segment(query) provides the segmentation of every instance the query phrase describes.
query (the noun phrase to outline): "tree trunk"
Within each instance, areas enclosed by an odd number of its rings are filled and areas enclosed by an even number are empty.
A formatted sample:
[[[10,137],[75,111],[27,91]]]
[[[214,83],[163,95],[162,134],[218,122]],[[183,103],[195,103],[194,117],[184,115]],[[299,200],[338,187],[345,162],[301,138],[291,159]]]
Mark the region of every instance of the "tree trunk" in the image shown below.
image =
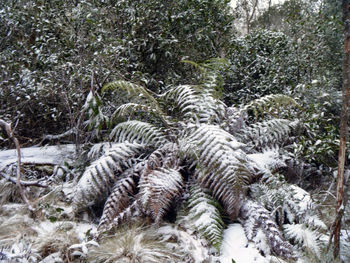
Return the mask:
[[[334,258],[338,258],[340,251],[340,238],[341,222],[344,211],[343,197],[345,161],[346,157],[346,145],[348,134],[348,113],[350,98],[350,0],[343,0],[343,10],[344,32],[345,39],[344,42],[344,50],[343,73],[343,85],[342,96],[343,104],[341,113],[340,126],[340,140],[338,162],[337,189],[336,217],[334,225],[334,230],[333,234],[334,238],[334,249],[333,254]]]

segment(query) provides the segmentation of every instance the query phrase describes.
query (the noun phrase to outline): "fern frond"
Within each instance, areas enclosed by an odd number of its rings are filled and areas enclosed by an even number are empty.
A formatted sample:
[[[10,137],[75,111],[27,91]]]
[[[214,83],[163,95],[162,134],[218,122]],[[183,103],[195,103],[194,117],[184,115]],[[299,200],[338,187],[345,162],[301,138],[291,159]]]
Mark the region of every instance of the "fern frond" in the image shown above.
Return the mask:
[[[181,85],[173,88],[168,91],[164,94],[162,96],[165,100],[167,102],[174,107],[173,111],[176,116],[177,112],[182,119],[188,120],[197,121],[201,123],[209,123],[218,122],[224,115],[225,109],[225,105],[219,100],[215,98],[213,94],[213,90],[207,90],[202,87],[196,86],[185,85]]]
[[[187,146],[183,149],[188,152],[192,152],[192,154],[197,160],[200,169],[197,174],[196,178],[202,186],[211,190],[214,196],[223,202],[226,209],[233,220],[237,217],[241,202],[247,189],[247,185],[253,177],[252,171],[249,166],[247,156],[238,149],[244,145],[239,143],[234,137],[217,126],[207,125],[200,125],[188,138]]]
[[[267,113],[272,113],[279,112],[283,107],[284,106],[291,106],[300,107],[298,103],[292,98],[286,95],[280,94],[271,94],[273,95],[268,95],[252,101],[246,105],[241,108],[241,111],[246,112],[252,111],[255,117],[257,118],[260,116],[262,116]]]
[[[242,206],[240,210],[239,218],[243,225],[248,240],[252,241],[256,244],[257,248],[261,251],[266,255],[275,254],[282,257],[287,258],[293,258],[295,257],[292,246],[287,242],[283,238],[282,234],[279,229],[277,225],[272,218],[269,211],[262,206],[254,202],[247,200]]]
[[[221,245],[222,240],[222,236],[225,225],[222,219],[220,212],[221,208],[219,203],[212,197],[201,190],[201,188],[197,186],[193,186],[190,190],[190,197],[188,201],[188,216],[195,228],[203,234],[209,241],[213,246],[219,250]]]
[[[159,103],[155,98],[153,92],[144,87],[128,81],[118,80],[120,81],[115,81],[107,84],[103,87],[102,91],[119,89],[125,91],[130,97],[132,99],[138,102],[140,102],[139,105],[145,105],[142,109],[148,109],[158,117],[162,121],[165,126],[168,126],[168,122],[165,118],[166,116],[161,107]],[[130,104],[127,108],[131,109],[132,105]],[[134,106],[134,110],[138,108]]]
[[[114,218],[112,223],[105,229],[112,228],[112,227],[116,228],[121,225],[121,223],[125,222],[129,220],[135,219],[140,217],[140,216],[145,214],[144,208],[142,203],[139,199],[135,199],[131,205],[130,205],[120,213]]]
[[[163,144],[167,142],[166,135],[162,130],[157,127],[145,122],[138,121],[132,120],[134,121],[129,121],[118,124],[112,131],[109,137],[116,142],[122,142],[126,141],[133,142],[137,142],[143,144],[158,146]]]
[[[322,246],[322,242],[320,240],[320,234],[308,228],[303,224],[287,224],[283,226],[284,232],[285,233],[287,238],[293,240],[301,246],[306,250],[311,252],[318,257],[320,257],[320,251]]]
[[[251,126],[241,130],[237,136],[245,143],[259,149],[274,146],[288,139],[293,127],[295,126],[295,122],[291,122],[291,121],[283,119],[273,119],[270,120],[253,124]]]
[[[130,203],[130,198],[135,192],[136,187],[139,179],[145,167],[146,162],[144,161],[136,164],[130,168],[125,171],[120,177],[124,177],[118,181],[114,186],[112,191],[105,204],[98,228],[98,232],[102,232],[102,231],[106,230],[115,217],[128,207]]]
[[[178,149],[179,151],[177,144],[173,143],[167,143],[150,154],[147,160],[147,166],[148,172],[152,170],[154,170],[158,169],[162,167],[165,168],[169,168],[178,169],[180,160],[178,154]]]
[[[156,113],[156,109],[154,107],[142,104],[134,103],[127,103],[118,107],[112,115],[112,119],[115,119],[116,117],[120,117],[129,116],[133,113],[138,112]]]
[[[174,198],[180,195],[182,190],[183,183],[183,179],[181,175],[177,170],[169,168],[161,168],[158,170],[154,170],[147,174],[144,179],[140,184],[141,192],[143,196],[142,199],[144,204],[146,204],[151,214],[152,219],[157,223],[161,220],[167,211],[174,200]]]
[[[102,142],[104,143],[99,143],[95,144],[92,146],[87,154],[88,159],[90,160],[94,160],[100,157],[107,152],[107,151],[115,146],[115,143],[109,142]]]
[[[146,88],[131,82],[122,80],[118,80],[107,84],[103,87],[102,92],[103,92],[107,90],[115,90],[119,89],[125,91],[130,97],[139,99],[140,101],[147,102],[148,105],[152,105],[159,109],[157,100],[152,96],[152,92],[147,89]]]
[[[77,207],[82,206],[88,206],[96,201],[100,197],[104,197],[116,181],[118,173],[122,173],[128,166],[128,159],[134,157],[140,153],[144,146],[140,144],[122,143],[117,144],[101,157],[95,161],[86,169],[75,188],[75,194],[73,202]]]
[[[121,179],[116,183],[112,191],[105,204],[103,212],[98,228],[98,232],[104,231],[108,225],[112,222],[114,218],[126,208],[127,208],[130,202],[130,195],[133,195],[136,187],[136,184],[133,178],[130,176]]]

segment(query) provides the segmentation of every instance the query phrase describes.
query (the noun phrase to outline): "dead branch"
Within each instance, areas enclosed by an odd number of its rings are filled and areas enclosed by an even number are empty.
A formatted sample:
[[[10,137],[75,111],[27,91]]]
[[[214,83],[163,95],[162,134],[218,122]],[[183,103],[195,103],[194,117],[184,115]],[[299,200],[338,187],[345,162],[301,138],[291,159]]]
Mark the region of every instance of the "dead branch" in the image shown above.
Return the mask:
[[[28,206],[29,210],[33,211],[33,208],[26,196],[24,191],[22,187],[21,180],[21,158],[20,145],[18,139],[14,136],[13,131],[10,124],[1,119],[0,120],[0,127],[1,127],[6,131],[7,135],[14,143],[16,148],[17,156],[17,172],[16,184],[22,197],[22,198],[24,201]]]
[[[41,181],[43,181],[42,178],[41,180],[31,181],[25,181],[21,180],[20,183],[23,187],[33,186],[45,188],[49,187],[45,184],[42,184]],[[15,179],[10,176],[0,172],[0,176],[14,184],[18,184],[17,183],[16,179]]]

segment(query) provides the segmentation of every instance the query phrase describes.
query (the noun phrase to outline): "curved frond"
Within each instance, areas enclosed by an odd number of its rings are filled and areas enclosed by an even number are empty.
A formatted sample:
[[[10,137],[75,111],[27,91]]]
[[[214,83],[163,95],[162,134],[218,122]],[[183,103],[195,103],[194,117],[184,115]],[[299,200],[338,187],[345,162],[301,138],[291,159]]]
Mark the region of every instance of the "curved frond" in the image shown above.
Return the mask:
[[[239,148],[244,145],[238,142],[234,137],[217,126],[207,125],[200,125],[187,139],[187,146],[183,149],[196,158],[200,169],[197,174],[196,178],[202,186],[212,191],[213,195],[224,203],[225,208],[233,220],[237,217],[241,203],[244,197],[249,183],[253,176],[249,163],[249,158]]]
[[[126,109],[130,110],[132,109],[134,110],[142,108],[143,110],[147,110],[147,112],[151,112],[155,114],[160,119],[166,127],[168,123],[164,116],[166,116],[152,92],[146,88],[131,82],[122,80],[118,80],[107,84],[103,87],[102,91],[119,89],[125,91],[134,101],[141,102],[138,104],[130,104],[124,107],[124,109],[119,107],[119,113],[123,112],[126,113]]]
[[[126,141],[133,142],[137,142],[143,144],[159,146],[167,142],[166,135],[162,130],[157,127],[145,122],[138,121],[132,120],[134,121],[129,121],[118,124],[112,131],[109,137],[116,142],[122,142]]]
[[[214,97],[213,90],[207,89],[197,86],[184,85],[180,85],[167,91],[163,96],[166,102],[170,103],[170,105],[174,105],[174,109],[172,109],[176,116],[177,112],[181,118],[194,121],[194,122],[207,123],[219,122],[223,118],[225,110],[225,106],[224,103]]]
[[[115,182],[118,174],[122,173],[128,166],[129,159],[139,154],[144,146],[140,144],[122,143],[117,144],[101,157],[95,161],[86,169],[75,188],[75,194],[73,202],[76,206],[88,206],[98,200],[98,197],[104,197]]]
[[[255,123],[250,126],[243,129],[237,135],[243,142],[260,149],[262,148],[271,147],[288,139],[293,127],[295,123],[288,120],[282,119],[274,119],[266,121]]]
[[[98,228],[99,233],[100,232],[106,229],[108,225],[112,222],[114,218],[126,208],[129,206],[130,200],[130,195],[133,195],[136,187],[136,183],[132,177],[126,177],[119,180],[115,185],[112,191],[105,204]]]
[[[145,175],[143,179],[140,183],[141,192],[142,196],[143,204],[147,206],[152,218],[156,223],[160,221],[168,210],[173,202],[175,197],[179,196],[181,194],[183,185],[183,179],[181,175],[177,170],[169,168],[161,168],[157,170],[153,170]]]
[[[282,108],[282,106],[294,106],[299,107],[299,104],[292,98],[286,95],[280,94],[271,94],[273,95],[268,95],[252,101],[246,105],[244,105],[241,109],[241,111],[247,112],[252,111],[255,117],[257,118],[260,116],[262,116],[267,113],[271,113],[280,112]]]
[[[219,203],[212,197],[204,192],[203,192],[201,188],[197,186],[193,186],[190,191],[190,197],[188,201],[188,216],[195,228],[203,234],[210,242],[213,246],[219,250],[221,245],[222,240],[222,236],[225,225],[222,219],[220,212],[221,208]]]
[[[115,146],[115,143],[107,142],[102,142],[104,143],[99,143],[95,144],[92,146],[87,154],[88,159],[90,160],[94,160],[100,157],[107,152],[107,151]]]
[[[153,113],[157,111],[156,110],[154,107],[142,104],[136,103],[127,103],[118,107],[115,111],[112,116],[112,119],[119,117],[130,116],[132,113],[141,112]]]
[[[130,97],[137,98],[141,101],[147,102],[148,105],[152,105],[159,109],[157,100],[152,96],[152,92],[141,86],[131,82],[122,80],[118,80],[107,84],[103,87],[102,92],[106,91],[107,90],[113,90],[120,89],[126,92]]]
[[[279,229],[277,225],[271,216],[269,211],[262,206],[252,201],[248,200],[243,204],[240,210],[239,218],[242,222],[248,240],[253,241],[256,245],[258,249],[262,251],[266,255],[275,254],[282,257],[287,258],[294,258],[293,247],[287,242],[283,238],[282,234]]]

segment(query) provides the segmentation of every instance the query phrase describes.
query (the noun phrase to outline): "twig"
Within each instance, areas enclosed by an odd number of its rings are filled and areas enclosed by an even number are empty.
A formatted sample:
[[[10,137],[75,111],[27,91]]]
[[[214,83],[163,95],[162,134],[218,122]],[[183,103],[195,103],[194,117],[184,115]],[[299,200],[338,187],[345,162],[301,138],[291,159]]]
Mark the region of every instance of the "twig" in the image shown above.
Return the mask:
[[[17,176],[16,181],[16,185],[17,185],[23,200],[28,206],[29,210],[33,211],[33,208],[26,196],[22,187],[21,182],[21,158],[20,145],[18,140],[13,134],[13,132],[10,124],[1,119],[0,120],[0,127],[1,127],[6,131],[7,135],[14,143],[16,148],[17,156],[17,170],[16,172]]]
[[[25,181],[21,180],[20,183],[22,186],[26,187],[30,186],[34,186],[39,187],[46,188],[49,187],[45,184],[43,184],[39,183],[43,180],[31,181]],[[17,181],[13,178],[10,176],[0,172],[0,176],[13,183],[13,184],[17,184]]]

